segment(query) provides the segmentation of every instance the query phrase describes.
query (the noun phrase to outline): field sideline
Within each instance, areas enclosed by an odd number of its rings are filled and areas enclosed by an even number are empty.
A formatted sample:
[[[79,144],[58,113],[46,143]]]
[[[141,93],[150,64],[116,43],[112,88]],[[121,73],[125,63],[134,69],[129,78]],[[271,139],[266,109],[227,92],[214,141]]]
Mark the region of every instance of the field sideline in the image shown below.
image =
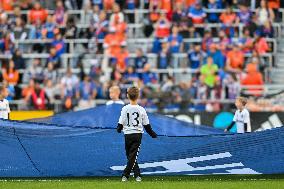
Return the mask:
[[[284,175],[260,175],[254,176],[246,175],[242,176],[230,175],[224,175],[220,176],[163,176],[165,177],[157,176],[158,177],[152,176],[143,177],[143,181],[140,183],[135,182],[133,178],[130,179],[132,180],[125,183],[120,182],[120,177],[105,177],[83,178],[71,178],[37,179],[33,179],[29,178],[25,179],[0,179],[0,188],[7,189],[66,189],[92,189],[96,188],[105,189],[121,189],[119,188],[128,189],[126,188],[145,189],[153,188],[155,189],[182,188],[205,189],[222,189],[220,188],[229,189],[238,189],[242,188],[249,189],[265,189],[269,188],[274,189],[284,189]]]

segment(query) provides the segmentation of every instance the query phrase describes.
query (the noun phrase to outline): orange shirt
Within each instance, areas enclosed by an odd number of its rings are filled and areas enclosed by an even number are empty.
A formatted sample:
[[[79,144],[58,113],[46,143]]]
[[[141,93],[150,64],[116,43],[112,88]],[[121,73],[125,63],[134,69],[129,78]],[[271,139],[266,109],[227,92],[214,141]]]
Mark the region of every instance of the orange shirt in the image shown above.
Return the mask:
[[[109,50],[110,55],[114,56],[118,53],[119,53],[121,48],[120,48],[122,41],[123,43],[123,39],[120,35],[114,34],[109,34],[105,37],[104,44]]]
[[[116,65],[119,70],[123,72],[126,70],[126,65],[127,67],[126,63],[126,59],[129,57],[129,53],[126,49],[125,51],[121,51],[115,55],[115,57],[117,60]]]
[[[246,77],[241,80],[241,84],[244,85],[255,85],[260,86],[259,88],[255,88],[249,89],[248,90],[249,93],[256,96],[260,96],[263,89],[262,86],[264,84],[263,80],[263,76],[262,75],[257,69],[255,64],[250,63],[250,64],[247,65],[248,75],[247,73]]]
[[[236,14],[234,13],[230,14],[222,13],[220,17],[220,19],[224,24],[228,24],[229,25],[233,24],[236,19]]]
[[[230,62],[230,66],[233,68],[238,69],[242,69],[244,62],[244,56],[243,52],[239,51],[236,51],[232,50],[227,53],[227,58]]]
[[[266,38],[262,38],[257,42],[256,42],[255,46],[255,50],[257,51],[259,55],[263,55],[264,54],[269,50],[269,46],[266,40],[264,39]]]
[[[161,2],[161,10],[165,10],[167,12],[171,12],[172,9],[171,0],[161,0],[162,4]]]
[[[186,6],[189,7],[195,4],[196,2],[196,0],[186,0],[185,3],[186,1]]]
[[[121,22],[121,23],[113,25],[114,29],[115,28],[117,36],[118,35],[120,35],[121,39],[122,37],[124,41],[125,39],[126,41],[126,37],[127,25],[125,22]]]
[[[8,11],[12,11],[13,9],[14,0],[0,0],[0,2],[1,6],[0,7],[2,7],[3,10]]]
[[[29,14],[29,18],[31,23],[35,23],[38,19],[39,21],[40,19],[41,23],[44,23],[48,15],[47,9],[46,11],[45,9],[35,10],[34,9],[30,11]]]
[[[9,74],[5,69],[3,72],[3,79],[7,81],[9,84],[16,85],[18,82],[19,78],[19,74],[17,70],[12,71],[12,69]]]
[[[268,7],[272,9],[279,9],[280,7],[280,0],[268,0]]]
[[[114,0],[105,0],[103,1],[104,7],[104,9],[107,10],[111,10],[113,6],[114,2],[115,4]]]

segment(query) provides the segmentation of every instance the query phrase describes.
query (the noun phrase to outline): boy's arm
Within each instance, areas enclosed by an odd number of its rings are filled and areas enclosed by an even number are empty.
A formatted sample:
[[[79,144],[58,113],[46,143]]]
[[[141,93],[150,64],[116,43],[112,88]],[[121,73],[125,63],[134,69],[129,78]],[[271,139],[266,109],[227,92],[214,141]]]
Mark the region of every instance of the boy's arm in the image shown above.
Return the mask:
[[[157,134],[153,131],[151,125],[149,124],[145,125],[143,125],[147,133],[153,138],[157,138]]]
[[[124,117],[124,108],[123,110],[122,108],[121,113],[118,123],[117,128],[117,132],[120,133],[121,133],[122,129],[123,129]]]
[[[225,129],[225,133],[226,131],[230,131],[230,130],[233,126],[235,123],[235,121],[232,121],[230,125]]]
[[[150,125],[148,117],[146,111],[144,110],[143,125],[143,126],[148,134],[153,138],[157,138],[157,134],[153,131],[151,125]]]

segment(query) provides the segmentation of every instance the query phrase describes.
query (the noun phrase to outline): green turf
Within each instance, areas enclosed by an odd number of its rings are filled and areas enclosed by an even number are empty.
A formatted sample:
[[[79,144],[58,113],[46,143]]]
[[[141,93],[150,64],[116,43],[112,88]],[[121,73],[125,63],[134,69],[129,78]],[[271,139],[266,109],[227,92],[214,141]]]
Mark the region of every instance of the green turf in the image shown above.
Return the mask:
[[[133,179],[125,183],[120,182],[120,178],[116,177],[102,178],[95,178],[63,179],[53,179],[49,180],[39,179],[16,179],[0,180],[0,189],[62,189],[93,189],[97,188],[102,189],[125,189],[129,188],[140,189],[152,189],[150,188],[165,189],[169,188],[178,189],[182,188],[203,189],[243,189],[284,189],[284,180],[283,176],[253,176],[255,177],[247,176],[207,176],[195,177],[189,176],[185,177],[185,176],[180,177],[176,176],[174,177],[144,177],[142,182],[140,183],[135,182]]]

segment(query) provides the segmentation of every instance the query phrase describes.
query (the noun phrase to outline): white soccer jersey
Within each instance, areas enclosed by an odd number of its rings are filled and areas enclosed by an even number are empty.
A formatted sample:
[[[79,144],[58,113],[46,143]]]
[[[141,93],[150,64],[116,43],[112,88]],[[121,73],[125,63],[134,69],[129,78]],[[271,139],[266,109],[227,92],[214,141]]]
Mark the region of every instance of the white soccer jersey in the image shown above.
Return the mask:
[[[8,119],[8,114],[10,113],[10,109],[8,100],[4,99],[2,100],[0,100],[0,118],[3,119]]]
[[[122,124],[123,126],[123,130],[124,134],[143,133],[143,125],[147,125],[149,124],[149,120],[145,109],[142,107],[138,105],[134,105],[128,104],[122,108],[121,113],[119,120],[119,124]]]
[[[237,128],[237,133],[244,133],[245,131],[245,129],[244,124],[247,123],[248,131],[249,132],[251,132],[251,128],[250,119],[249,111],[246,109],[241,110],[243,111],[237,110],[235,113],[233,120],[236,124]]]
[[[124,102],[122,100],[112,101],[114,100],[110,100],[106,102],[106,105],[119,104],[124,105]]]

